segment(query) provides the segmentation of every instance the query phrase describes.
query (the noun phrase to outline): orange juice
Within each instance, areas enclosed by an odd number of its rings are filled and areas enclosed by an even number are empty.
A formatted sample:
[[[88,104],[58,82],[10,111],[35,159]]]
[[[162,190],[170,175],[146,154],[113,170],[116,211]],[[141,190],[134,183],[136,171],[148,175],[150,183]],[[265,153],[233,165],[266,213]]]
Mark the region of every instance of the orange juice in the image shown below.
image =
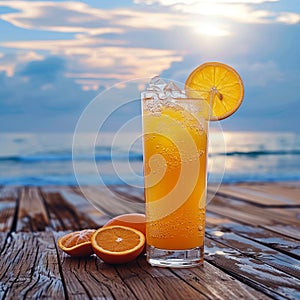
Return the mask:
[[[146,213],[147,222],[146,229],[146,235],[147,245],[166,250],[183,250],[203,247],[205,226],[206,179],[207,173],[207,123],[203,106],[203,101],[198,99],[154,100],[143,99],[144,162]]]

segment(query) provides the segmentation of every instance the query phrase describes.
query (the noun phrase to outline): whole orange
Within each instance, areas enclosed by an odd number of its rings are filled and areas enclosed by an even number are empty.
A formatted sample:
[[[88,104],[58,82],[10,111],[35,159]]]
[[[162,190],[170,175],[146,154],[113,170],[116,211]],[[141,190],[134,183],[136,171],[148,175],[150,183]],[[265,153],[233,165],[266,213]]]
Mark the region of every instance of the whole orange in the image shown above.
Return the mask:
[[[144,214],[135,213],[131,213],[129,214],[123,214],[115,217],[108,221],[103,227],[119,225],[129,227],[137,230],[141,232],[146,236],[146,218]]]

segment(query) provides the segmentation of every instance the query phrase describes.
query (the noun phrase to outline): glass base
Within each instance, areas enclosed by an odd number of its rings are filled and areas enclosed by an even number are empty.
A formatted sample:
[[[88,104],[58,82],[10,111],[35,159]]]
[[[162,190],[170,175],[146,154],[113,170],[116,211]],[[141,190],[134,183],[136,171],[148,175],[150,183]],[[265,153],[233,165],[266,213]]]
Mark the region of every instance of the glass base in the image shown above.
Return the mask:
[[[152,266],[161,267],[182,268],[186,268],[195,267],[201,265],[203,265],[204,261],[204,246],[198,247],[192,249],[186,250],[167,250],[156,248],[150,245],[147,245],[147,260]]]

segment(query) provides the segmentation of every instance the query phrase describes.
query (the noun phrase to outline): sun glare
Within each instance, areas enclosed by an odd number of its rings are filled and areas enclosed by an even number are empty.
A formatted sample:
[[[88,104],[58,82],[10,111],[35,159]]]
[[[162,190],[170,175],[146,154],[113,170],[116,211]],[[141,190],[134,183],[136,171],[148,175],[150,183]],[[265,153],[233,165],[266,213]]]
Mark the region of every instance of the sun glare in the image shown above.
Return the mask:
[[[213,37],[221,37],[230,35],[230,32],[227,30],[221,28],[216,25],[211,23],[206,23],[208,24],[203,24],[197,27],[196,31],[201,34]]]

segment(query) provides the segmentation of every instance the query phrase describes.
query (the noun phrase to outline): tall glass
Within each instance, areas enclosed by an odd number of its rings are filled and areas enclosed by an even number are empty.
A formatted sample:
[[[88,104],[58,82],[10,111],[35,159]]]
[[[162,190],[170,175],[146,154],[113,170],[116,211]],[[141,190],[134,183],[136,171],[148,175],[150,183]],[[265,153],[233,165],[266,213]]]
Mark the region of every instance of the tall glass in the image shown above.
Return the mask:
[[[208,108],[205,101],[199,99],[166,97],[167,99],[159,100],[152,97],[147,97],[147,93],[142,93],[143,137],[144,172],[146,208],[146,220],[147,260],[152,266],[179,267],[189,267],[203,264],[204,258],[204,244],[205,222],[207,175],[207,140],[208,126],[207,122]]]

